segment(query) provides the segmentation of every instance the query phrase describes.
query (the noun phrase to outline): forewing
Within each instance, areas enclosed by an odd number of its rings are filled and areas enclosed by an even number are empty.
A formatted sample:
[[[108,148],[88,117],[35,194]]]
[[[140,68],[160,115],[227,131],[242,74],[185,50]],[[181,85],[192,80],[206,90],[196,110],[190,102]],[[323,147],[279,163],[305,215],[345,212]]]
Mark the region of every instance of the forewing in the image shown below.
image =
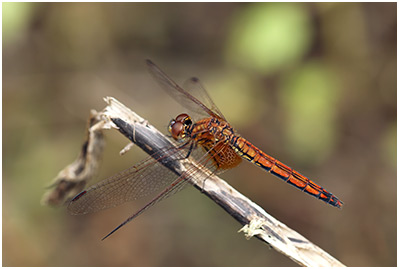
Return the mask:
[[[147,59],[147,63],[150,73],[162,88],[176,101],[184,107],[198,114],[206,116],[206,117],[211,116],[219,118],[224,118],[221,114],[219,116],[219,110],[213,111],[214,105],[212,105],[209,107],[205,104],[199,98],[202,96],[198,96],[195,92],[195,96],[190,93],[181,87],[164,73],[162,70],[151,61]],[[200,84],[201,83],[193,83],[199,85],[203,92],[205,92],[206,99],[205,100],[208,104],[208,100],[211,100],[208,94],[206,92]],[[211,105],[213,102],[211,101]],[[203,93],[200,94],[203,95]]]
[[[222,113],[215,104],[204,87],[199,78],[195,77],[192,77],[184,82],[183,85],[183,89],[193,96],[194,96],[199,100],[215,114],[219,118],[226,120]]]

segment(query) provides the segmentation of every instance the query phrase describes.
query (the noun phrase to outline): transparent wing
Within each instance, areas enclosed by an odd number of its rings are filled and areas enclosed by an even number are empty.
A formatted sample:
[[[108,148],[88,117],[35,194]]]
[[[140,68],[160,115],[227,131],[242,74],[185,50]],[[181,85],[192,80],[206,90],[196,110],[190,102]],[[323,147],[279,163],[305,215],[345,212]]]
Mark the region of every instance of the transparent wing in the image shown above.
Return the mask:
[[[128,218],[109,233],[104,237],[101,239],[103,240],[105,239],[121,228],[128,223],[151,207],[155,205],[155,204],[168,197],[169,197],[182,189],[186,186],[188,181],[187,181],[185,176],[183,175],[179,177],[162,191],[143,207]]]
[[[123,203],[131,201],[151,194],[162,189],[171,184],[178,176],[150,156],[142,162],[108,178],[90,187],[73,198],[68,207],[69,213],[77,215],[91,213],[110,208],[115,207]],[[166,154],[177,154],[176,149],[168,151]]]
[[[205,115],[206,117],[211,116],[218,118],[224,119],[224,118],[220,111],[213,102],[210,97],[197,78],[191,78],[186,82],[187,90],[186,90],[181,87],[169,77],[157,66],[149,60],[147,60],[148,67],[151,74],[161,87],[175,100],[184,107],[196,113],[196,114]]]
[[[198,163],[210,169],[212,173],[221,172],[227,168],[219,165],[218,161],[222,160],[227,161],[229,158],[229,165],[237,165],[241,160],[241,158],[237,164],[237,159],[234,157],[240,157],[225,143],[219,142],[215,144],[209,149],[205,151],[205,154],[202,153],[202,157],[198,159]],[[102,239],[103,240],[111,235],[155,204],[177,192],[187,185],[187,178],[193,175],[198,172],[200,168],[193,166],[190,168],[179,177],[176,179],[142,208],[136,212],[115,228]],[[225,154],[226,149],[231,149],[230,153],[234,155],[232,159],[230,154]],[[204,151],[195,151],[197,154]],[[203,178],[204,183],[207,177]],[[226,162],[225,165],[228,165]]]
[[[199,100],[215,114],[217,115],[224,120],[226,120],[224,116],[217,106],[215,104],[204,87],[199,78],[195,77],[191,77],[183,83],[183,89],[193,96],[194,96]]]
[[[78,215],[92,213],[114,207],[155,193],[163,190],[165,197],[158,197],[157,202],[171,195],[182,188],[183,183],[177,175],[160,163],[161,159],[156,160],[150,156],[141,162],[98,183],[81,192],[72,199],[68,206],[68,210],[71,214]],[[198,160],[210,170],[214,171],[218,168],[201,146],[197,149],[193,149],[190,156]],[[188,145],[184,148],[177,149],[175,148],[164,150],[163,154],[158,153],[158,156],[167,156],[173,159],[177,158],[182,159],[187,155]],[[196,172],[194,171],[186,171],[185,177],[189,174]]]

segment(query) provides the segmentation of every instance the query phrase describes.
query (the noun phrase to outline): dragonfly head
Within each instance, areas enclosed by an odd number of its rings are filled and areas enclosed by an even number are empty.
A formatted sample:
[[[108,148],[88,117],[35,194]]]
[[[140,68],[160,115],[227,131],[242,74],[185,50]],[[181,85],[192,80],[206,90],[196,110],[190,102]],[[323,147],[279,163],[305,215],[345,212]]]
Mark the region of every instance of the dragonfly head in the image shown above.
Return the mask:
[[[174,119],[170,121],[168,129],[172,136],[175,140],[181,140],[185,138],[186,134],[186,130],[192,125],[192,121],[190,116],[184,113],[179,115]]]

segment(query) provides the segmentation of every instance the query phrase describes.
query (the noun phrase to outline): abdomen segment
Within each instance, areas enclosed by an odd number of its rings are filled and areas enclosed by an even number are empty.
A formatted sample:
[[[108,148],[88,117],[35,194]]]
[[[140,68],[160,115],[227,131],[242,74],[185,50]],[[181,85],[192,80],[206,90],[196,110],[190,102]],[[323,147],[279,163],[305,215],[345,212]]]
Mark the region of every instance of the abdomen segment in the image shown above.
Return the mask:
[[[266,154],[244,138],[237,136],[230,140],[237,153],[242,157],[280,178],[292,185],[317,198],[340,209],[343,204],[337,197],[298,172],[287,166],[270,156]]]

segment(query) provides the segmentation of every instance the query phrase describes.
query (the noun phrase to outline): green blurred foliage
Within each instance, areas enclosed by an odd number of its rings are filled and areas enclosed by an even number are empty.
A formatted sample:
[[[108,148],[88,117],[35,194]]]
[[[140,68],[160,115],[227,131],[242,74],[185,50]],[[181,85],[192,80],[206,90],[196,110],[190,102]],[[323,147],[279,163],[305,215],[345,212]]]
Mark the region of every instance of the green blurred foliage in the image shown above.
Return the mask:
[[[34,5],[31,3],[4,2],[2,4],[2,34],[4,45],[15,40],[22,37],[26,31],[33,14],[34,10]]]
[[[300,60],[310,47],[313,34],[313,30],[306,9],[305,5],[294,3],[253,3],[244,9],[239,11],[233,19],[231,34],[227,45],[226,54],[227,61],[229,61],[236,65],[266,73],[275,71],[293,64]]]
[[[284,133],[287,135],[287,146],[296,159],[305,162],[322,162],[333,150],[336,146],[337,133],[336,120],[338,111],[336,110],[337,104],[339,84],[331,71],[327,69],[323,63],[313,61],[301,66],[291,73],[288,73],[282,80],[284,81],[281,89],[279,93],[282,101],[282,106],[285,112],[286,118],[285,127],[286,129]]]

